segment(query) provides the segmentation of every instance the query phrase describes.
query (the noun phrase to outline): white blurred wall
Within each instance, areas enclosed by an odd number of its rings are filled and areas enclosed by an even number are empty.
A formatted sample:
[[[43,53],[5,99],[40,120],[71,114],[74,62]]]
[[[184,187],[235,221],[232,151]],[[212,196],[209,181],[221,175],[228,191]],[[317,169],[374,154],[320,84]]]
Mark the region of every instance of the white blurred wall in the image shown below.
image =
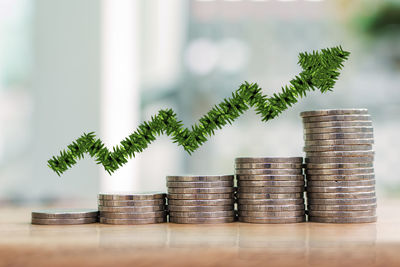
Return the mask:
[[[34,111],[32,121],[32,141],[30,174],[23,178],[24,196],[36,198],[58,198],[72,198],[77,197],[94,198],[98,191],[99,180],[97,167],[91,159],[81,160],[76,167],[68,171],[60,178],[51,170],[47,166],[46,162],[53,155],[57,155],[59,151],[84,132],[94,131],[99,132],[100,114],[100,21],[100,1],[94,0],[36,0],[34,4],[33,39],[34,54],[32,84],[31,90],[34,102]]]

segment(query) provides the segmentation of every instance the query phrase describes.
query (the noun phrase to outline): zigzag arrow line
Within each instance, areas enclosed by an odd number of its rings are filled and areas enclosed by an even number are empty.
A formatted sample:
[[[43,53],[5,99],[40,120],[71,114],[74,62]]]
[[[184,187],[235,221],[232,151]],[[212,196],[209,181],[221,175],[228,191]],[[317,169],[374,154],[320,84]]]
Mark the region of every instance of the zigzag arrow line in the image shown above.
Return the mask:
[[[59,156],[50,158],[47,165],[59,175],[74,165],[87,153],[99,164],[103,165],[106,171],[110,174],[125,164],[128,160],[144,150],[158,135],[165,134],[172,137],[173,141],[179,144],[190,154],[206,142],[208,137],[213,135],[215,130],[220,129],[224,126],[231,123],[252,106],[265,122],[276,117],[283,111],[297,102],[299,98],[305,97],[308,91],[314,91],[317,87],[322,93],[332,90],[339,75],[339,70],[343,67],[343,63],[348,57],[350,53],[344,50],[339,46],[311,53],[299,53],[299,63],[303,70],[300,74],[290,81],[290,84],[283,87],[281,92],[269,97],[261,93],[261,88],[255,83],[251,84],[246,82],[229,97],[214,107],[194,125],[189,129],[185,128],[172,109],[161,110],[148,121],[141,124],[136,131],[120,142],[118,146],[114,147],[112,152],[108,150],[100,139],[96,138],[94,133],[84,134],[69,145],[67,150],[61,151]]]

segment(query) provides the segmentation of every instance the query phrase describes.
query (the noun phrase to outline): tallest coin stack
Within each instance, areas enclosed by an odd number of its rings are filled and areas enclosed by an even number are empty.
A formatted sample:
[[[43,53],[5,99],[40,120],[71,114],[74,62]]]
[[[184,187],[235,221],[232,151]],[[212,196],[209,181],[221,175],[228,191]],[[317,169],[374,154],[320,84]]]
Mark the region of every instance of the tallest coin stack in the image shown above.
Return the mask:
[[[375,178],[373,167],[374,153],[371,146],[374,142],[372,123],[367,109],[337,109],[335,110],[325,110],[307,111],[300,114],[303,119],[305,143],[306,161],[307,200],[309,221],[331,223],[353,223],[376,222],[376,211]]]

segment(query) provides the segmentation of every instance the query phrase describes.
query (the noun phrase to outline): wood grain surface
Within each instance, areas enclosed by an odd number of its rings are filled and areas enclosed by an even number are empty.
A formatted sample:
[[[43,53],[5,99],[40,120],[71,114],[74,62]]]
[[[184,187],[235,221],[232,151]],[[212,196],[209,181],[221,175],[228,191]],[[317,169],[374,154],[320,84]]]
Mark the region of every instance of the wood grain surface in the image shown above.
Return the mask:
[[[265,225],[238,223],[215,225],[180,225],[171,223],[133,226],[119,226],[96,224],[68,226],[43,226],[30,224],[30,209],[0,208],[0,266],[151,266],[319,266],[400,266],[400,200],[398,201],[380,201],[378,209],[378,222],[370,224],[332,224],[308,223],[281,225]]]

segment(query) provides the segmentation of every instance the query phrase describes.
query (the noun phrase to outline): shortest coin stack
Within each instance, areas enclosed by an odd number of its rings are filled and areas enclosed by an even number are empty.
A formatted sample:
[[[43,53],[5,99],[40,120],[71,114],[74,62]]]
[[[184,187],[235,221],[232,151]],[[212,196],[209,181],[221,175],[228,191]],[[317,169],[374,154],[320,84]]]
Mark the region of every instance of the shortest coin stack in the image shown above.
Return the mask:
[[[169,221],[174,223],[191,224],[203,224],[226,223],[235,221],[234,200],[234,175],[224,175],[222,176],[167,176],[168,198]]]
[[[238,207],[239,221],[250,223],[296,223],[305,221],[304,190],[304,178],[302,168],[303,157],[293,157],[283,158],[271,157],[269,158],[236,158],[235,163],[235,167],[238,184]]]
[[[100,193],[98,197],[99,203],[100,223],[109,224],[118,224],[129,225],[146,224],[161,223],[166,222],[167,214],[165,202],[166,202],[166,194],[158,192],[147,192],[143,193],[133,192],[124,192],[122,193]]]
[[[66,225],[83,224],[94,223],[98,221],[98,211],[91,209],[55,209],[53,210],[44,210],[32,211],[32,224],[49,225]]]
[[[374,143],[372,121],[367,109],[333,109],[331,110],[323,110],[307,111],[300,114],[303,120],[306,158],[306,169],[308,213],[309,221],[324,223],[362,223],[373,222],[377,221],[376,212],[375,177],[373,168],[374,154],[372,147]]]

